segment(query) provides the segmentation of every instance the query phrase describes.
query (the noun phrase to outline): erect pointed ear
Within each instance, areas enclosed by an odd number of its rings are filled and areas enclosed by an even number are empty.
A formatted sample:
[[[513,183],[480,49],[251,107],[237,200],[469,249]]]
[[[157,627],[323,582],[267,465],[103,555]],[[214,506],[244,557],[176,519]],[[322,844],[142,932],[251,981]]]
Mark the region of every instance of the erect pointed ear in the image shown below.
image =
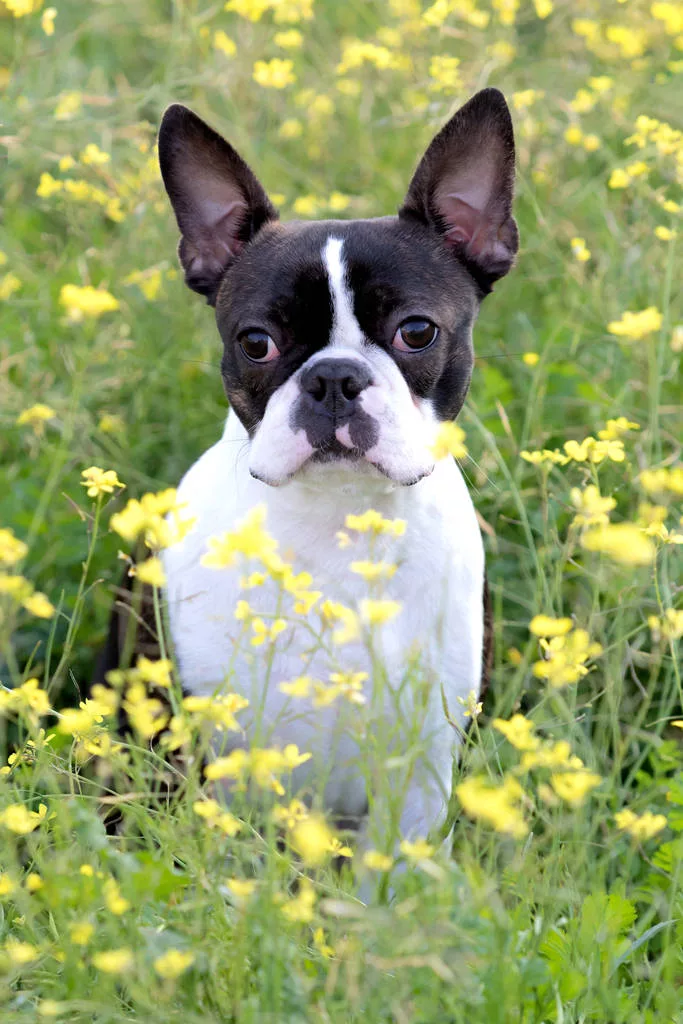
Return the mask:
[[[511,214],[514,185],[515,148],[512,122],[506,102],[500,90],[489,88],[479,92],[460,109],[434,138],[415,172],[399,216],[419,219],[435,228],[463,261],[485,292],[490,291],[493,282],[509,271],[518,248],[519,238],[516,224]]]
[[[267,221],[277,219],[277,213],[254,174],[233,148],[187,107],[175,103],[164,113],[159,134],[159,157],[161,172],[181,233],[179,256],[188,286],[206,297],[213,306],[223,273],[245,245]]]

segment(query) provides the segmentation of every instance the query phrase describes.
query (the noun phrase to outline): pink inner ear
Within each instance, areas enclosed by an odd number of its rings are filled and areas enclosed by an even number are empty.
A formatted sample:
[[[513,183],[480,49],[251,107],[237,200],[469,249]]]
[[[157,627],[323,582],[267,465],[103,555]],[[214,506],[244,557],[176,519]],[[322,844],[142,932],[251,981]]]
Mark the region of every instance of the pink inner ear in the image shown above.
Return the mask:
[[[445,239],[451,244],[464,243],[473,254],[479,253],[486,243],[486,226],[490,227],[483,213],[468,203],[458,195],[452,193],[441,197],[439,205],[441,214],[449,225],[445,233]]]

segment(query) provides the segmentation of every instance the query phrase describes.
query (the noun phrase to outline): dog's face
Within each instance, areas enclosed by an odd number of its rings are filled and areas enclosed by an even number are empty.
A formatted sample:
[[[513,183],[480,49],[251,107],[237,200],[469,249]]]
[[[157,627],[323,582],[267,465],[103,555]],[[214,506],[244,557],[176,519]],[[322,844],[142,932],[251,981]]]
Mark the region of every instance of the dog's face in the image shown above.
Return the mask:
[[[511,266],[519,241],[511,211],[514,171],[514,142],[509,112],[501,94],[490,88],[476,95],[436,136],[419,165],[398,216],[366,220],[281,224],[262,187],[234,150],[189,110],[175,105],[166,112],[159,137],[160,166],[182,235],[179,252],[188,284],[213,303],[224,348],[222,371],[226,394],[250,436],[249,468],[253,476],[277,486],[300,474],[312,474],[321,463],[354,464],[404,485],[415,483],[433,470],[431,445],[438,422],[454,419],[463,404],[473,367],[472,328],[481,299]]]

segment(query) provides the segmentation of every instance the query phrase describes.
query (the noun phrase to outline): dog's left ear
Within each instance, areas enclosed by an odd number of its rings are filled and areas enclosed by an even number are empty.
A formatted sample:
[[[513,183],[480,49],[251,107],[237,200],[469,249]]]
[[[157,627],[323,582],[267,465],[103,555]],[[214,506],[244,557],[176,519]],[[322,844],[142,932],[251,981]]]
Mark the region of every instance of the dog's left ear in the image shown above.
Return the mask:
[[[159,130],[159,159],[162,176],[182,235],[179,246],[179,256],[188,286],[206,297],[209,304],[214,305],[223,273],[247,243],[267,221],[277,219],[277,212],[256,177],[232,146],[189,109],[175,103],[166,110]]]
[[[511,214],[514,185],[515,152],[513,126],[504,96],[497,89],[488,88],[479,92],[458,111],[431,142],[414,175],[399,216],[406,218],[417,218],[433,227],[465,263],[484,291],[490,291],[493,283],[511,268],[519,243],[517,225]]]

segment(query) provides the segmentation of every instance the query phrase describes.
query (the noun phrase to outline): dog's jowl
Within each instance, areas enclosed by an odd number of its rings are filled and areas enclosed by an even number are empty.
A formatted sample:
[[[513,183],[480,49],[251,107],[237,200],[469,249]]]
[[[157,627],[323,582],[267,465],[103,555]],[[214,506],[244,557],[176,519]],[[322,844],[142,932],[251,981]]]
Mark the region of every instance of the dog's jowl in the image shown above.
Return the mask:
[[[179,253],[187,284],[214,305],[223,346],[222,375],[230,409],[222,438],[193,465],[179,486],[179,498],[197,520],[193,532],[165,554],[171,630],[184,688],[207,695],[226,685],[248,696],[247,741],[297,745],[314,756],[297,770],[295,785],[323,777],[325,807],[343,818],[362,816],[371,798],[358,766],[363,754],[335,705],[293,700],[277,685],[302,675],[325,681],[336,668],[367,673],[365,700],[376,710],[377,663],[382,665],[382,716],[395,725],[394,754],[402,755],[401,722],[421,736],[418,759],[406,758],[405,770],[410,776],[400,822],[403,835],[423,835],[443,821],[464,712],[459,699],[480,691],[484,635],[484,556],[475,511],[455,460],[434,461],[432,445],[440,423],[454,419],[464,403],[473,365],[472,329],[481,300],[511,267],[519,242],[512,210],[515,141],[504,96],[488,88],[469,101],[435,137],[417,168],[398,215],[365,220],[282,223],[260,183],[231,146],[188,109],[173,105],[164,116],[158,143],[162,173],[181,233]],[[242,628],[233,611],[242,594],[238,571],[218,571],[201,565],[210,538],[230,530],[256,505],[267,506],[267,527],[297,571],[308,571],[325,597],[355,608],[368,593],[367,581],[349,571],[350,553],[337,542],[347,515],[371,509],[407,524],[402,537],[378,537],[371,557],[398,564],[385,591],[403,607],[399,615],[374,629],[374,653],[356,639],[339,648],[314,646],[305,628],[283,632],[267,672],[248,643],[235,645]],[[276,586],[267,582],[255,592],[254,605],[263,615],[276,614]]]

